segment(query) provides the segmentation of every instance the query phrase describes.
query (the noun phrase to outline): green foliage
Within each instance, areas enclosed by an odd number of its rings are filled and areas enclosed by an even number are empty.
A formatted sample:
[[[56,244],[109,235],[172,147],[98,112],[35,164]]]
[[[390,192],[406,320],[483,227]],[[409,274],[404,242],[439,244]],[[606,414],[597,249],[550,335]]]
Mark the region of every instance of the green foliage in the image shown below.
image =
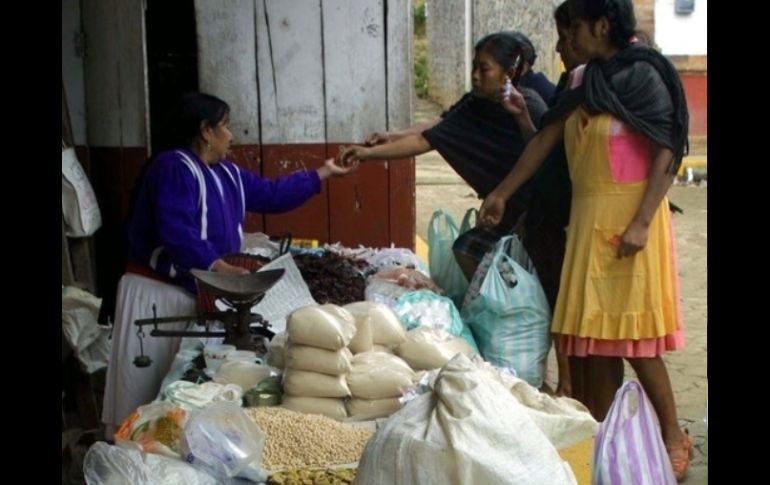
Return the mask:
[[[421,52],[417,53],[418,49],[415,49],[414,64],[414,81],[416,93],[418,97],[423,98],[427,97],[427,79],[428,75],[427,62],[427,58],[423,41]]]
[[[427,69],[426,42],[426,23],[425,0],[415,0],[413,4],[413,17],[414,31],[413,46],[414,68],[414,85],[417,96],[421,98],[427,97],[427,78],[428,74]]]
[[[415,37],[425,37],[426,21],[425,4],[424,0],[422,1],[415,1],[413,5],[413,15],[414,31]]]

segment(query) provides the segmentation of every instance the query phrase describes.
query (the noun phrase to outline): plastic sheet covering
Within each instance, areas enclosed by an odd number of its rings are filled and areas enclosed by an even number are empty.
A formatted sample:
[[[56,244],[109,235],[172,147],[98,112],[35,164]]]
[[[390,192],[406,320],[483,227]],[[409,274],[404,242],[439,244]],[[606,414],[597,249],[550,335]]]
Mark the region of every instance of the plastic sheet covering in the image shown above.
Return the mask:
[[[103,442],[96,442],[90,448],[84,457],[84,477],[87,485],[156,485],[173,483],[191,485],[215,485],[223,483],[207,473],[197,469],[183,461],[159,455],[144,453],[140,451],[107,444]]]
[[[62,287],[62,330],[64,337],[78,359],[83,370],[89,374],[107,366],[112,342],[109,338],[112,327],[99,325],[97,319],[102,300],[89,293],[74,287]]]

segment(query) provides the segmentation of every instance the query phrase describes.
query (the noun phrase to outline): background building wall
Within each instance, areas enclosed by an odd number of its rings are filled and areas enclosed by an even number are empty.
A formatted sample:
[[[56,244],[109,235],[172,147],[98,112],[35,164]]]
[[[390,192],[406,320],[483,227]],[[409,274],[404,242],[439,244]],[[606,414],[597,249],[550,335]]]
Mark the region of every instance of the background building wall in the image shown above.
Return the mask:
[[[470,45],[471,0],[426,0],[426,23],[428,82],[428,96],[446,108],[456,101],[470,86],[470,74],[471,66]]]
[[[707,2],[703,0],[696,0],[693,12],[685,15],[675,13],[675,0],[655,0],[655,40],[664,55],[685,55],[694,56],[699,55],[703,56],[707,55]]]
[[[302,169],[313,170],[338,153],[342,144],[361,143],[370,132],[411,125],[413,101],[411,0],[327,0],[312,2],[304,0],[193,0],[196,33],[198,89],[219,96],[232,106],[231,120],[235,138],[232,160],[271,179]],[[135,182],[150,152],[150,106],[145,15],[147,5],[165,0],[67,0],[62,3],[62,74],[64,91],[72,101],[73,131],[92,164],[91,177],[105,224],[96,234],[97,267],[119,266],[122,259],[122,228]],[[354,174],[322,183],[322,192],[298,209],[278,216],[249,215],[245,229],[279,236],[290,230],[295,238],[309,238],[351,245],[414,247],[415,221],[414,196],[414,158],[366,163]],[[74,33],[81,18],[87,45],[84,59],[78,58]],[[121,267],[109,270],[120,275]],[[103,279],[118,280],[114,274]]]
[[[655,40],[662,53],[670,59],[679,72],[685,92],[690,116],[690,131],[691,153],[702,155],[706,153],[707,117],[707,2],[703,0],[696,0],[693,12],[689,14],[676,14],[675,9],[675,0],[655,0]]]

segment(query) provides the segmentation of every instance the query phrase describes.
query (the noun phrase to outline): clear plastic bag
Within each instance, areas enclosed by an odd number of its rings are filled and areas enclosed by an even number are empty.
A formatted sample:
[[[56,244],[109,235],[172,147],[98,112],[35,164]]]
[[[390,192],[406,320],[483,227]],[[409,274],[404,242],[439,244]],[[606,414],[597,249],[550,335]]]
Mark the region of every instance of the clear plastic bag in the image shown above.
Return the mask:
[[[397,267],[383,267],[376,273],[368,278],[367,286],[365,290],[365,297],[367,301],[372,301],[385,304],[392,307],[396,304],[396,300],[404,294],[410,291],[420,289],[427,289],[439,294],[443,293],[443,290],[437,286],[433,280],[421,271],[409,268]]]
[[[427,272],[425,266],[411,250],[404,248],[389,247],[381,249],[371,256],[366,258],[367,263],[371,266],[377,268],[393,266],[408,267],[413,267],[423,272]]]
[[[429,278],[426,274],[421,271],[412,268],[396,267],[389,266],[381,269],[372,277],[392,282],[410,290],[427,289],[440,294],[444,291],[437,286],[435,282]]]
[[[478,353],[478,347],[474,337],[469,328],[463,321],[454,303],[450,298],[441,296],[426,290],[418,290],[402,295],[397,301],[394,311],[408,331],[423,326],[437,328],[444,330],[452,335],[461,337],[469,344],[474,351]]]
[[[384,304],[390,307],[394,307],[399,297],[411,290],[409,288],[401,286],[397,283],[386,279],[377,278],[376,275],[370,278],[365,290],[365,300]]]
[[[218,477],[243,478],[257,482],[266,480],[267,475],[262,466],[262,452],[265,442],[265,435],[237,404],[226,402],[216,402],[208,407],[192,415],[189,419],[184,431],[185,459],[196,467],[200,467]]]
[[[144,452],[159,454],[175,458],[180,458],[182,432],[188,417],[188,411],[174,402],[163,401],[155,401],[139,407],[125,419],[115,434],[115,439],[118,444],[128,447],[135,447]]]

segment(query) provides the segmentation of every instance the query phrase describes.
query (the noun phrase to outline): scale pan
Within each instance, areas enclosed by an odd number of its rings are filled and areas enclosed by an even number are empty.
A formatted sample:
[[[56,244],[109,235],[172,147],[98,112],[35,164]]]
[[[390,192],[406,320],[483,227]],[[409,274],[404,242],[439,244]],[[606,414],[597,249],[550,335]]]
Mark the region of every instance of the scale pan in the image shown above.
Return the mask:
[[[284,274],[285,270],[279,269],[260,271],[244,275],[237,275],[211,271],[192,269],[191,273],[198,281],[202,285],[209,289],[216,298],[223,297],[235,301],[251,301],[268,291]]]

